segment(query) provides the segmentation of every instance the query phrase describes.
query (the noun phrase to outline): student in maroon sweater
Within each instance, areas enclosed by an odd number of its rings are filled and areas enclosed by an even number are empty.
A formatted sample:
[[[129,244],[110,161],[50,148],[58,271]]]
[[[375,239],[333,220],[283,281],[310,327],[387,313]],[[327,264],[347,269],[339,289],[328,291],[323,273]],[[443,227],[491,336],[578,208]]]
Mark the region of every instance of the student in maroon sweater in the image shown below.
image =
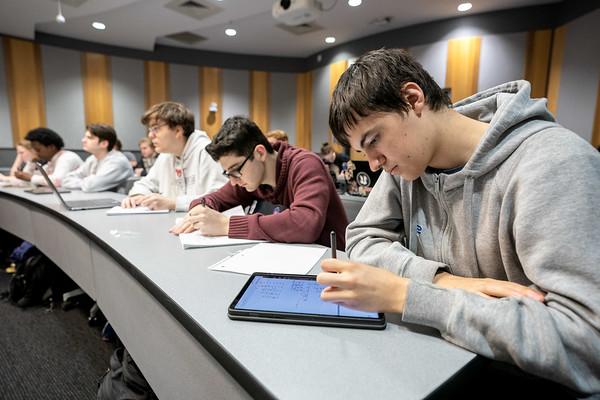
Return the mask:
[[[271,145],[256,124],[246,118],[237,116],[227,119],[206,150],[224,169],[224,175],[230,179],[230,185],[225,185],[217,191],[194,200],[190,205],[190,211],[181,224],[170,229],[176,234],[200,230],[202,234],[211,236],[224,235],[234,238],[260,239],[275,242],[298,243],[317,243],[329,246],[329,232],[336,231],[338,248],[345,249],[345,231],[348,221],[342,204],[324,164],[316,154],[281,142]],[[277,205],[280,211],[269,215],[257,214],[227,217],[219,212],[238,205],[251,206],[254,201],[266,201]]]

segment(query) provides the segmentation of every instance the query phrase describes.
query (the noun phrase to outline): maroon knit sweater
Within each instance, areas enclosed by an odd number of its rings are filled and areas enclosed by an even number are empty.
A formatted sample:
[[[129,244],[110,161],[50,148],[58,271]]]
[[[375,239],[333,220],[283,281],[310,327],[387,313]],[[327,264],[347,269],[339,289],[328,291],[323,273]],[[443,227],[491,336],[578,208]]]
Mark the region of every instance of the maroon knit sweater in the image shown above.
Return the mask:
[[[278,142],[273,146],[277,152],[276,173],[276,188],[263,184],[256,190],[250,193],[241,187],[227,184],[217,191],[204,196],[191,202],[190,208],[203,203],[207,206],[218,211],[223,211],[238,205],[248,206],[255,200],[265,200],[275,204],[281,204],[288,208],[279,213],[270,215],[256,214],[230,217],[229,230],[229,237],[265,240],[273,242],[296,243],[318,243],[329,247],[329,232],[335,230],[337,237],[337,245],[340,250],[345,249],[345,230],[348,224],[347,216],[330,176],[323,163],[317,155],[309,151]]]

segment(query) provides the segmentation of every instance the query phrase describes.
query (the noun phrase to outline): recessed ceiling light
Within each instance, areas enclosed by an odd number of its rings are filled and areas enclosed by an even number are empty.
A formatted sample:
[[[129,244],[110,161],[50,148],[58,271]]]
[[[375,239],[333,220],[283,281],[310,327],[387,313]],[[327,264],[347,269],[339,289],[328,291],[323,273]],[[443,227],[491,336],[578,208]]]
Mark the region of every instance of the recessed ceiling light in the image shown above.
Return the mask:
[[[361,5],[362,4],[362,0],[348,0],[348,5],[352,7],[356,7]]]
[[[336,38],[332,36],[330,36],[325,38],[325,42],[329,44],[334,43],[336,40]]]
[[[472,4],[470,3],[463,3],[459,5],[458,4],[457,10],[461,12],[463,12],[467,11],[472,8]]]
[[[237,31],[235,29],[231,28],[227,28],[225,31],[225,34],[228,36],[232,37],[237,35]]]
[[[93,28],[97,29],[98,30],[104,30],[106,29],[106,25],[104,23],[95,21],[95,22],[92,23]]]

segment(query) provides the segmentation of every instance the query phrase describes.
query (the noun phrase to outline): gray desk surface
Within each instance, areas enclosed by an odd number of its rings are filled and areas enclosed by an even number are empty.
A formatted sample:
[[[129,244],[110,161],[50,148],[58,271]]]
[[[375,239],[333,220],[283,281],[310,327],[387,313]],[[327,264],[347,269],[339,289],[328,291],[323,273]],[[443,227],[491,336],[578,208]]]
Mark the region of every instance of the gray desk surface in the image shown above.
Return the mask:
[[[399,322],[399,316],[389,315],[387,329],[378,331],[234,321],[227,318],[227,307],[247,279],[246,275],[210,271],[206,267],[241,247],[228,247],[182,250],[178,238],[167,233],[178,213],[148,215],[106,216],[106,210],[66,212],[53,196],[28,194],[19,189],[2,188],[0,192],[0,200],[7,199],[47,213],[80,231],[117,261],[125,270],[142,284],[213,356],[250,393],[285,399],[327,398],[336,399],[390,398],[414,399],[426,397],[466,367],[475,358],[474,354],[440,339],[434,332]],[[75,192],[65,195],[66,199],[101,197],[123,197],[113,193],[86,194]],[[0,211],[0,227],[5,224]],[[316,265],[311,272],[316,273],[320,269]]]

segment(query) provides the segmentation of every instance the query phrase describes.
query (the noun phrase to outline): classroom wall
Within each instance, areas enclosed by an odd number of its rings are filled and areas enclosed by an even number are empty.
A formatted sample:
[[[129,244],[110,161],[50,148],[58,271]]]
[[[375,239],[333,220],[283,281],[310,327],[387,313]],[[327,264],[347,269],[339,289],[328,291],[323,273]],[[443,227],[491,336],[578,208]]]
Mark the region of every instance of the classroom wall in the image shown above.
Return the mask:
[[[445,87],[446,66],[447,52],[447,41],[439,41],[430,44],[411,47],[407,49],[420,64],[425,68],[440,87]]]
[[[270,120],[270,130],[281,129],[287,133],[290,143],[296,143],[296,89],[295,74],[287,73],[270,73],[270,108],[269,112]]]
[[[525,68],[525,61],[527,41],[527,36],[526,32],[521,32],[517,33],[482,36],[482,40],[479,69],[478,90],[479,92],[506,82],[523,79]]]
[[[199,72],[197,67],[180,64],[169,64],[169,76],[170,98],[171,100],[185,104],[190,109],[194,115],[196,129],[200,129],[200,106],[199,83]]]
[[[313,70],[312,91],[312,125],[311,143],[312,151],[318,152],[322,144],[329,140],[328,110],[330,100],[329,95],[330,73],[329,65],[324,67]]]
[[[250,78],[249,71],[225,69],[223,71],[223,118],[223,122],[230,117],[238,115],[249,116],[249,101],[250,91],[249,80]]]
[[[600,47],[597,42],[600,37],[600,9],[567,24],[563,59],[561,64],[560,87],[557,111],[556,115],[558,122],[573,130],[587,141],[591,141],[596,107],[596,102],[600,101],[598,97],[600,74]]]
[[[3,44],[0,39],[0,147],[13,147],[12,130],[8,92],[7,87]]]
[[[145,110],[144,87],[144,65],[142,61],[129,58],[115,57],[111,57],[111,71],[114,127],[121,142],[124,149],[138,149],[137,141],[146,134],[145,129],[140,123],[140,118]]]
[[[8,91],[6,87],[6,72],[4,66],[4,45],[0,39],[0,147],[13,147],[12,130],[12,126],[10,122],[10,106],[8,102]]]
[[[62,136],[66,147],[73,148],[80,148],[85,126],[84,120],[83,95],[81,73],[80,52],[48,46],[41,46],[41,56],[47,126],[54,130]]]

